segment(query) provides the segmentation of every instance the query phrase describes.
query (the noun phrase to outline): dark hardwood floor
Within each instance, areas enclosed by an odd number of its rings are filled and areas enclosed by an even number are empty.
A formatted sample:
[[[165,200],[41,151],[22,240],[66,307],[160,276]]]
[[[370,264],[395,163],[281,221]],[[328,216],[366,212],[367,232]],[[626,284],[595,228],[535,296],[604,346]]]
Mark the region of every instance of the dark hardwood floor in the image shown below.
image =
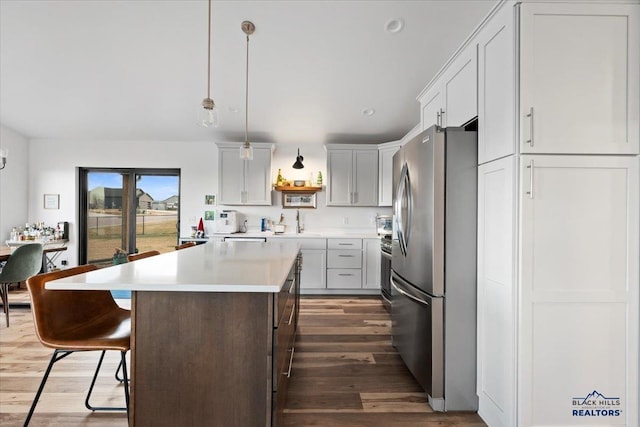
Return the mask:
[[[303,298],[301,302],[300,324],[292,373],[282,425],[287,426],[401,427],[406,426],[475,427],[486,426],[476,413],[433,413],[426,402],[426,397],[405,367],[390,343],[390,318],[377,298]],[[31,314],[28,309],[11,309],[11,328],[7,328],[0,317],[0,426],[22,426],[52,351],[42,346],[35,337]],[[92,413],[84,407],[84,398],[97,358],[97,353],[74,353],[55,365],[32,420],[31,426],[127,426],[124,412]],[[109,353],[94,392],[96,404],[119,405],[123,402],[122,388],[112,378],[119,359],[115,351]]]
[[[463,426],[478,427],[486,425],[476,413],[437,413],[432,411],[427,402],[427,397],[405,366],[390,341],[390,317],[377,297],[302,298],[299,329],[283,425],[288,426],[400,427],[405,426]]]

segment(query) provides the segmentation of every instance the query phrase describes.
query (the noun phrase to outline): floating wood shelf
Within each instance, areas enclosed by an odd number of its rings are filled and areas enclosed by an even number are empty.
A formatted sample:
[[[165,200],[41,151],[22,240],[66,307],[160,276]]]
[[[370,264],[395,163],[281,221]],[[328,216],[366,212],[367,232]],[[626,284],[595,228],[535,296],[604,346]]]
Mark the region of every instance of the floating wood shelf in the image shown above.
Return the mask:
[[[292,186],[274,186],[275,191],[288,192],[315,193],[323,190],[323,186],[305,186],[299,187],[291,185]]]

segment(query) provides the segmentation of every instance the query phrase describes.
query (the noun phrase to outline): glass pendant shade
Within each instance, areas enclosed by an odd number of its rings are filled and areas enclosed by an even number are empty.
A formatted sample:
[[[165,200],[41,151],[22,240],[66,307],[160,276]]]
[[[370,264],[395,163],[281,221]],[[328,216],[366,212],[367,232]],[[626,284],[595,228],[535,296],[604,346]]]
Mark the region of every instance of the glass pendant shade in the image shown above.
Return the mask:
[[[245,140],[245,142],[240,148],[240,159],[247,160],[253,160],[253,148],[249,142]]]
[[[198,110],[197,114],[197,118],[198,124],[204,127],[218,127],[218,109],[211,98],[205,98],[203,101],[201,106]]]

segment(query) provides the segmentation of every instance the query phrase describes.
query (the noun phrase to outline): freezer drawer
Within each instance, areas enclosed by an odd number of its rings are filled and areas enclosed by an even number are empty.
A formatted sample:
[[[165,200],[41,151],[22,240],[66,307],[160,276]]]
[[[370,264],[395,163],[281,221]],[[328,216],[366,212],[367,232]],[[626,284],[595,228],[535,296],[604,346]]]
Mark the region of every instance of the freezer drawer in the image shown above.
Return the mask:
[[[391,301],[392,311],[392,342],[398,351],[406,365],[418,382],[432,399],[442,399],[444,395],[444,333],[443,326],[444,318],[443,314],[444,298],[427,295],[408,284],[392,272],[391,281],[393,289]]]

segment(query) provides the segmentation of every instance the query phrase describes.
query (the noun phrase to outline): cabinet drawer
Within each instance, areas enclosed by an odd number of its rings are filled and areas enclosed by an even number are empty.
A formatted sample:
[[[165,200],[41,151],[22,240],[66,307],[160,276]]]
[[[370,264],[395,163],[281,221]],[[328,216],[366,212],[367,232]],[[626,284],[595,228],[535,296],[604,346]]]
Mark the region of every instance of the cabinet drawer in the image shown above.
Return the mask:
[[[329,250],[327,260],[327,268],[337,268],[360,269],[362,265],[362,251],[358,250]]]
[[[283,317],[283,320],[274,333],[273,349],[275,357],[273,359],[274,362],[273,390],[276,391],[283,376],[286,376],[289,370],[289,365],[291,361],[291,352],[294,346],[295,330],[295,306],[292,305],[288,315]]]
[[[327,269],[327,288],[338,289],[360,289],[362,280],[361,275],[362,273],[360,269]]]
[[[275,326],[279,325],[283,317],[289,313],[289,306],[294,303],[295,285],[295,276],[292,271],[287,278],[283,287],[279,293],[274,295],[274,314],[273,323]]]
[[[327,242],[328,242],[327,249],[341,249],[362,250],[362,239],[328,239]]]

